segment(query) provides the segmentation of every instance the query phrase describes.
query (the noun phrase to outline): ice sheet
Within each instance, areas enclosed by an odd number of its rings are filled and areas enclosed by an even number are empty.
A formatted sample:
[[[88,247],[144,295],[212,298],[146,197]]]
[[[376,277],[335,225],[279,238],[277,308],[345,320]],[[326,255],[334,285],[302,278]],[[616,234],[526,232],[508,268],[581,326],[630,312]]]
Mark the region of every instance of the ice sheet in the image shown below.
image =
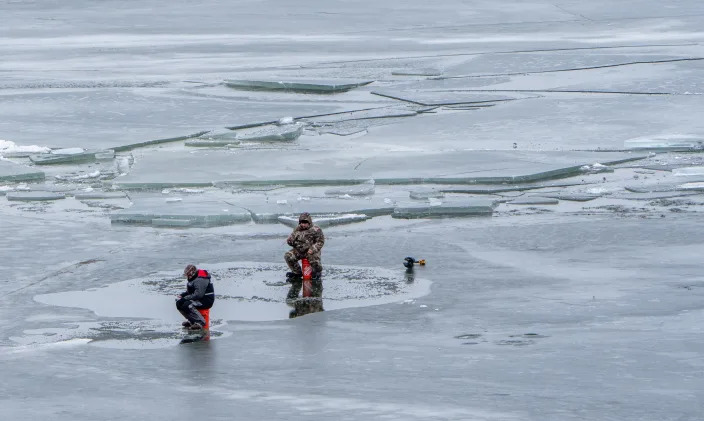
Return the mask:
[[[372,178],[378,184],[403,184],[426,183],[455,184],[491,183],[513,183],[530,182],[579,174],[583,165],[594,162],[600,162],[606,165],[641,158],[645,155],[621,153],[571,152],[472,151],[463,150],[448,152],[396,152],[379,156],[372,155],[373,151],[362,150],[351,153],[336,151],[290,151],[284,156],[273,150],[253,150],[221,155],[175,152],[146,155],[136,162],[130,174],[114,180],[112,185],[121,189],[153,189],[177,186],[208,186],[214,183],[230,183],[238,185],[264,186],[269,185],[314,185],[357,184]],[[188,167],[198,168],[198,172],[183,172],[175,170]]]

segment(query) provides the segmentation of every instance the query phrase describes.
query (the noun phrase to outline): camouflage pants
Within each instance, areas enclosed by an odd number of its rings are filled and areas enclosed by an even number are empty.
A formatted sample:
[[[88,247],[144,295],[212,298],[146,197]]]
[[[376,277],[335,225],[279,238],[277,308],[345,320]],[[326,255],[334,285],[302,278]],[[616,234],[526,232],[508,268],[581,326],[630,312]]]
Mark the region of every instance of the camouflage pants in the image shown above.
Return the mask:
[[[303,280],[295,280],[291,282],[291,286],[287,294],[287,301],[295,300],[298,299],[303,286]],[[322,280],[318,279],[316,280],[311,280],[311,298],[321,298],[323,290]],[[320,301],[322,302],[322,298]]]
[[[284,254],[284,258],[288,266],[292,272],[298,275],[302,275],[302,269],[298,262],[300,260],[305,257],[307,258],[310,264],[313,271],[313,276],[322,274],[322,269],[321,258],[320,253],[315,253],[308,255],[301,253],[294,249],[292,249]]]

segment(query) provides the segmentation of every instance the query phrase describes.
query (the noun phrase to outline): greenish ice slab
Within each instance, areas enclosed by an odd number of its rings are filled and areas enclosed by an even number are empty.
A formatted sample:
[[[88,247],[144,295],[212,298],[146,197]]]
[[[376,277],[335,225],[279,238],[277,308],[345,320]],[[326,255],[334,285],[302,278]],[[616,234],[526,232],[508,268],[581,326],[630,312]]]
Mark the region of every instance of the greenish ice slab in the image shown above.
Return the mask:
[[[32,168],[18,164],[5,160],[0,160],[0,181],[7,182],[18,182],[44,180],[46,174],[42,171],[38,171]]]
[[[405,69],[393,71],[392,70],[391,75],[396,76],[423,76],[427,77],[432,76],[439,76],[443,73],[436,69],[420,68],[415,69]]]
[[[440,191],[447,193],[481,194],[494,194],[510,192],[518,192],[545,188],[566,187],[583,185],[585,183],[577,182],[572,183],[546,183],[532,184],[510,185],[508,184],[499,186],[493,185],[477,185],[469,187],[456,187],[443,189]]]
[[[96,191],[92,192],[87,192],[77,193],[73,196],[78,200],[88,200],[115,199],[124,198],[127,196],[125,192],[119,192],[121,191],[113,192],[107,192]]]
[[[418,189],[414,190],[410,190],[409,195],[410,199],[419,200],[439,199],[443,198],[446,194],[442,191],[437,189]]]
[[[55,153],[32,155],[29,157],[32,162],[37,165],[69,164],[86,162],[104,159],[113,159],[115,155],[115,150],[93,150],[76,153]]]
[[[342,215],[364,215],[368,217],[390,215],[398,202],[407,199],[407,192],[403,190],[381,192],[371,196],[325,196],[320,194],[320,188],[306,188],[304,192],[298,193],[273,191],[269,193],[247,193],[235,195],[228,203],[247,209],[257,223],[276,223],[281,222],[280,217],[286,217],[297,218],[303,212],[308,212],[314,215],[323,215],[327,218],[338,217]],[[314,221],[318,220],[314,216]]]
[[[685,183],[678,186],[677,187],[678,190],[689,191],[704,191],[704,182],[688,182],[690,183]]]
[[[602,196],[597,194],[579,194],[561,193],[559,194],[554,194],[546,195],[543,197],[551,198],[559,200],[572,201],[580,202],[584,202],[593,200]]]
[[[375,184],[374,180],[370,180],[366,182],[358,185],[350,186],[343,186],[334,188],[326,189],[325,192],[326,195],[337,196],[367,196],[375,194]]]
[[[532,197],[523,197],[512,200],[507,203],[517,205],[555,205],[559,203],[558,199],[546,197],[538,196]]]
[[[376,185],[411,184],[521,184],[582,174],[581,167],[590,163],[599,162],[605,166],[645,158],[642,154],[621,152],[553,151],[478,150],[390,152],[384,153],[366,148],[341,150],[291,150],[283,154],[278,150],[244,150],[234,154],[209,154],[204,151],[174,151],[146,154],[136,161],[129,174],[111,181],[114,189],[159,189],[173,187],[191,187],[220,185],[247,186],[312,186],[357,185],[374,178]],[[197,168],[197,171],[181,171],[182,168]]]
[[[161,227],[209,227],[251,222],[252,218],[249,212],[241,208],[216,200],[202,200],[197,197],[184,197],[177,201],[172,198],[158,197],[135,198],[134,205],[130,208],[114,212],[110,216],[111,223],[117,224],[142,225]]]
[[[284,80],[233,80],[225,80],[225,85],[231,88],[250,90],[279,90],[295,92],[316,93],[333,93],[349,91],[354,88],[372,83],[374,81],[362,81],[340,80],[336,79],[332,80],[327,80],[323,79],[319,80],[294,79]]]
[[[17,192],[7,193],[6,197],[8,201],[48,201],[64,199],[66,196],[66,194],[57,192],[49,192],[33,191],[31,192]]]
[[[112,149],[117,152],[122,152],[132,150],[138,148],[149,146],[157,145],[174,142],[185,140],[200,136],[209,132],[205,131],[201,131],[187,135],[165,138],[155,139],[123,145],[117,146]]]
[[[295,123],[282,125],[271,124],[250,128],[236,130],[224,129],[214,131],[203,134],[197,139],[192,139],[185,142],[185,146],[206,147],[215,147],[231,145],[235,145],[244,142],[269,142],[294,141],[303,133],[304,127],[302,124]]]
[[[646,137],[635,139],[631,139],[624,141],[624,148],[635,150],[666,150],[670,151],[687,150],[699,150],[704,149],[704,137],[693,135],[672,135],[670,136],[662,136]]]
[[[319,126],[351,121],[387,118],[409,117],[416,116],[418,113],[434,109],[434,107],[429,107],[416,105],[404,104],[400,105],[388,106],[375,108],[349,111],[320,116],[306,118],[302,120],[309,122],[314,126]]]
[[[392,216],[394,218],[408,219],[425,218],[441,218],[454,217],[477,216],[490,216],[493,212],[495,205],[493,201],[482,199],[476,200],[452,200],[434,201],[432,200],[428,203],[403,203],[394,208]]]
[[[338,215],[334,214],[330,215],[313,214],[312,216],[314,224],[322,228],[327,227],[366,221],[372,217],[363,214],[342,214]],[[298,225],[298,216],[280,216],[276,219],[284,225],[294,228]]]

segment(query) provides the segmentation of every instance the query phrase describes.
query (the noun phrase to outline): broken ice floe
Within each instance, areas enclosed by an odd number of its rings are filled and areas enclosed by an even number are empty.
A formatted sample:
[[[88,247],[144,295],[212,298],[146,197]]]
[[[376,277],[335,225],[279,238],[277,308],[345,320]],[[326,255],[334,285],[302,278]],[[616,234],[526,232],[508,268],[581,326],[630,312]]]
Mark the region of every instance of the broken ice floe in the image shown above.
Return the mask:
[[[582,202],[593,200],[602,196],[601,194],[590,194],[568,193],[561,193],[557,194],[547,194],[543,197],[551,198],[559,200],[571,201]]]
[[[187,135],[167,138],[156,139],[133,143],[125,145],[122,145],[110,148],[116,152],[122,152],[132,150],[138,148],[180,141],[187,140],[192,138],[196,138],[208,132],[206,131],[200,131],[195,133]]]
[[[547,188],[559,188],[583,185],[585,183],[579,182],[575,182],[571,183],[549,183],[527,184],[511,185],[507,184],[496,186],[498,185],[476,185],[469,187],[463,187],[443,188],[441,191],[445,193],[482,194],[495,194],[511,192],[519,192]]]
[[[304,198],[295,193],[274,192],[264,195],[260,193],[239,194],[227,201],[250,211],[255,222],[260,223],[279,223],[279,216],[290,217],[296,217],[303,212],[307,212],[317,215],[325,215],[329,218],[336,218],[341,215],[364,215],[368,217],[390,215],[393,211],[396,201],[404,197],[404,191],[386,192],[395,200],[381,196],[350,196],[346,199],[342,199],[338,196],[333,197],[327,196],[308,197]],[[355,220],[360,218],[351,218]]]
[[[314,127],[334,126],[340,123],[346,122],[383,119],[416,116],[418,113],[434,109],[434,107],[421,106],[415,105],[397,105],[370,109],[355,110],[313,117],[304,118],[303,120],[310,123]]]
[[[430,68],[411,68],[407,69],[401,69],[390,72],[394,76],[423,76],[427,77],[436,76],[440,76],[443,74],[439,70]]]
[[[296,140],[302,133],[304,128],[302,124],[293,123],[295,124],[281,125],[274,124],[261,126],[254,128],[236,130],[222,129],[207,133],[196,139],[192,139],[185,142],[185,146],[204,147],[215,147],[240,144],[242,142],[283,142]]]
[[[412,190],[408,193],[410,198],[416,200],[420,200],[439,199],[444,198],[445,194],[443,191],[435,189],[427,189],[425,190]]]
[[[704,167],[694,167],[676,168],[672,170],[672,174],[676,176],[697,176],[704,177]]]
[[[509,204],[520,205],[555,205],[559,203],[558,199],[546,197],[538,196],[534,196],[532,197],[523,197],[512,200],[508,202]]]
[[[99,178],[101,175],[101,170],[96,170],[89,173],[83,173],[67,175],[58,175],[54,176],[57,180],[66,181],[77,181],[95,179]]]
[[[666,135],[662,136],[643,137],[624,141],[624,146],[626,149],[643,150],[699,150],[704,149],[704,137],[693,135]]]
[[[80,148],[66,148],[68,149],[54,150],[49,154],[33,155],[30,156],[30,161],[38,165],[64,164],[75,163],[79,163],[96,160],[113,159],[115,155],[115,150],[97,150],[87,151]]]
[[[114,192],[108,192],[92,191],[90,192],[86,192],[78,193],[74,194],[75,199],[80,200],[91,200],[112,199],[116,199],[123,198],[127,197],[126,193],[118,191]]]
[[[680,190],[702,191],[704,191],[704,182],[692,182],[688,183],[685,183],[677,186],[677,189]]]
[[[643,158],[645,156],[628,153],[606,152],[554,152],[462,150],[456,151],[424,152],[407,151],[381,154],[363,149],[354,151],[344,150],[322,153],[306,150],[291,150],[284,154],[277,150],[245,150],[233,155],[221,156],[176,151],[168,154],[151,154],[141,157],[126,176],[112,180],[113,186],[120,189],[160,189],[172,187],[200,187],[229,184],[235,186],[273,186],[356,185],[373,178],[377,185],[410,184],[519,184],[578,175],[585,162],[595,162],[597,155],[604,166]],[[198,171],[174,171],[174,168],[191,168],[198,168]]]
[[[314,214],[312,217],[315,225],[321,227],[326,227],[366,221],[372,217],[362,214],[336,214],[326,215]],[[293,216],[278,216],[278,221],[284,225],[291,227],[296,227],[298,224],[298,215]]]
[[[369,180],[366,182],[358,185],[352,186],[344,186],[325,190],[325,195],[344,196],[364,196],[373,195],[375,191],[375,180]]]
[[[0,160],[0,181],[7,182],[33,181],[42,180],[45,178],[44,172],[35,170],[32,168],[21,165],[8,161]]]
[[[205,193],[205,190],[201,189],[181,188],[172,188],[170,189],[163,189],[161,193],[164,194],[178,193],[179,194],[200,194]]]
[[[6,197],[8,201],[50,201],[63,199],[66,197],[66,193],[32,191],[33,192],[19,192],[7,193]]]
[[[208,227],[228,225],[248,222],[252,220],[249,212],[241,208],[236,208],[221,201],[215,200],[204,200],[200,198],[185,197],[180,201],[166,203],[164,198],[135,198],[133,207],[112,213],[110,217],[112,223],[123,224],[186,227]]]
[[[453,217],[464,216],[488,216],[492,214],[495,206],[493,201],[482,199],[476,200],[455,200],[443,202],[433,201],[425,204],[421,203],[403,203],[394,208],[392,218],[402,218],[406,219],[423,218]]]
[[[226,80],[224,84],[230,88],[252,90],[279,90],[295,92],[312,93],[333,93],[344,92],[354,88],[372,83],[374,81],[354,81],[338,79],[336,80],[316,80],[290,79],[288,80]]]
[[[677,191],[679,187],[683,183],[669,182],[655,182],[653,183],[637,185],[630,185],[624,186],[624,189],[630,192],[637,193],[653,193],[670,192]]]

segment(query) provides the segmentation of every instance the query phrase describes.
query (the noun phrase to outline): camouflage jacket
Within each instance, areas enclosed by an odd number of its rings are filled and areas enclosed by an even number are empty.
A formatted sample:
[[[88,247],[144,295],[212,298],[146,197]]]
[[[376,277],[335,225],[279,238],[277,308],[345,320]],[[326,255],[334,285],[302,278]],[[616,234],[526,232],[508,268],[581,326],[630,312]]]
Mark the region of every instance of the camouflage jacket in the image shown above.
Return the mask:
[[[287,244],[292,247],[301,254],[306,254],[310,248],[314,254],[320,253],[325,241],[324,235],[322,229],[316,225],[312,225],[308,229],[302,230],[300,226],[296,227],[287,239]]]

